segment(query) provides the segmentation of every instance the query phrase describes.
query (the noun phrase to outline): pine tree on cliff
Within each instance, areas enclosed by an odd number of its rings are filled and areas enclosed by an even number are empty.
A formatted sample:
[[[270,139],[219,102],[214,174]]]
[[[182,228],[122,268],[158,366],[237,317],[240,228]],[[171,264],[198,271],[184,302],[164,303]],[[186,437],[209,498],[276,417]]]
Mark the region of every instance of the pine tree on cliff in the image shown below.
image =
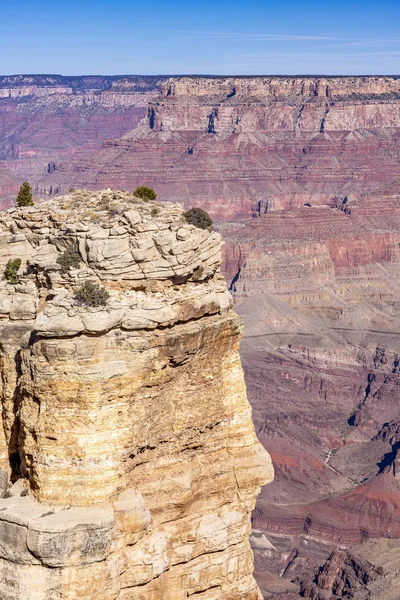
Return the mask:
[[[21,186],[18,195],[16,199],[16,204],[18,207],[29,206],[33,206],[34,204],[32,197],[32,194],[31,187],[28,181],[25,181]]]

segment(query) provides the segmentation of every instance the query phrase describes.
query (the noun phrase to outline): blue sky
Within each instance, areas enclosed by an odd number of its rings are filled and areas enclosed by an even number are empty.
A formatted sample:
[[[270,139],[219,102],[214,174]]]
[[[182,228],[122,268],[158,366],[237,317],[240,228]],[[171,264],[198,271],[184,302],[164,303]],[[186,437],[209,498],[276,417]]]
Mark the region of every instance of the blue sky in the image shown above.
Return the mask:
[[[21,73],[100,74],[400,74],[400,0],[363,1],[336,0],[332,2],[291,0],[270,2],[257,0],[235,1],[204,0],[199,2],[146,0],[135,1],[121,0],[69,0],[65,2],[58,0],[0,0],[0,75]]]

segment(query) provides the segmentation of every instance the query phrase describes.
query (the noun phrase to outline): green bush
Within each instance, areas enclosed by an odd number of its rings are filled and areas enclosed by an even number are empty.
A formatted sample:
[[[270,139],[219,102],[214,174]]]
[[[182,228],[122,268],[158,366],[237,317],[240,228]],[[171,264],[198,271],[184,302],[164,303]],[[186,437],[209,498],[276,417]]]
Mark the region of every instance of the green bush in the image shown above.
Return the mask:
[[[213,222],[211,218],[208,213],[203,210],[199,208],[194,207],[184,213],[183,217],[184,216],[187,222],[201,229],[206,229],[211,230]]]
[[[75,192],[75,188],[72,187],[69,189],[69,193],[71,193]]]
[[[151,216],[155,217],[156,216],[159,214],[160,210],[158,207],[156,207],[151,210]]]
[[[143,186],[137,188],[136,189],[133,193],[133,195],[142,199],[146,201],[150,200],[154,200],[157,198],[157,194],[155,193],[154,189]]]
[[[105,288],[98,285],[90,281],[85,281],[81,287],[75,290],[74,294],[75,298],[79,303],[87,306],[94,307],[106,306],[109,298],[109,292]]]
[[[18,195],[16,199],[16,204],[18,207],[33,206],[34,204],[32,197],[32,194],[31,187],[28,181],[25,181],[21,186]]]
[[[81,261],[81,257],[77,249],[73,248],[69,248],[64,251],[57,259],[57,263],[61,266],[61,272],[64,274],[68,272],[72,268],[79,268]]]
[[[10,259],[7,263],[4,271],[4,275],[7,281],[13,284],[17,284],[19,281],[18,275],[18,271],[21,266],[22,262],[20,258]]]

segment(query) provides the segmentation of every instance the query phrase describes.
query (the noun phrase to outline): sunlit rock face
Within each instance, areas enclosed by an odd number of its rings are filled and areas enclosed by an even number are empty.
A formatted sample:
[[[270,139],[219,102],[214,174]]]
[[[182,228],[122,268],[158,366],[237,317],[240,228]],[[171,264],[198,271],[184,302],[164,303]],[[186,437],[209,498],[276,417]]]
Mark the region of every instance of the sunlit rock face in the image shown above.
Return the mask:
[[[57,170],[59,162],[70,157],[77,158],[100,149],[105,139],[119,137],[134,129],[146,113],[147,103],[151,97],[158,94],[164,78],[132,76],[125,77],[109,76],[89,76],[67,77],[56,75],[19,75],[0,77],[0,198],[0,208],[11,206],[21,184],[26,178],[30,181],[35,192],[37,182]],[[46,193],[57,193],[57,188],[50,186]]]
[[[0,597],[9,600],[97,599],[108,600],[177,600],[192,596],[204,600],[256,600],[261,597],[253,576],[253,559],[249,544],[250,515],[261,486],[273,479],[271,461],[255,436],[238,350],[243,325],[232,308],[231,298],[220,272],[221,235],[187,224],[180,205],[141,201],[125,193],[108,191],[91,194],[79,192],[34,207],[4,211],[0,220],[1,270],[9,259],[22,258],[18,284],[2,279],[0,290],[0,388],[3,418],[0,439]],[[110,293],[105,306],[91,307],[76,301],[75,290],[89,279]],[[57,261],[68,248],[79,252],[78,264],[63,269]]]
[[[106,140],[101,151],[84,157],[70,157],[58,164],[56,171],[44,175],[38,185],[41,193],[57,190],[66,191],[71,184],[97,189],[108,185],[132,190],[139,184],[155,185],[162,199],[194,204],[203,207],[218,221],[243,219],[273,211],[300,208],[305,204],[322,206],[347,197],[395,193],[399,187],[400,78],[377,77],[175,77],[164,82],[161,93],[149,99],[146,116],[137,128],[123,136]]]
[[[304,596],[317,599],[343,597],[341,585],[315,589],[315,581],[321,587],[326,569],[345,581],[351,559],[370,547],[366,540],[379,538],[374,559],[383,564],[397,564],[400,529],[399,442],[400,387],[399,366],[400,197],[394,194],[390,196],[376,196],[331,207],[309,207],[268,213],[243,225],[224,227],[224,270],[235,300],[235,307],[245,322],[245,336],[240,348],[258,438],[271,454],[275,469],[275,481],[261,491],[253,519],[256,576],[262,591],[274,598],[285,591],[287,600]],[[369,593],[375,598],[376,588],[370,588],[362,577],[349,587],[355,598],[364,598]],[[370,572],[378,577],[383,599],[397,596],[385,595],[389,574],[394,587],[400,585],[393,572],[376,573],[372,567]],[[343,571],[335,571],[337,556],[346,563]]]

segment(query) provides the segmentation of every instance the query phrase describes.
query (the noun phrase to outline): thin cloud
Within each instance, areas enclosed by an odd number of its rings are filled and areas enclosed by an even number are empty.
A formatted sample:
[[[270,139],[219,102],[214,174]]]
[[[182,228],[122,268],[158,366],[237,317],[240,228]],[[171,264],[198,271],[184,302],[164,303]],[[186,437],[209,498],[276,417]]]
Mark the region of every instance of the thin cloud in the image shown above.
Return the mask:
[[[339,53],[324,54],[316,52],[301,52],[293,53],[275,52],[241,55],[235,63],[236,70],[251,72],[265,72],[285,74],[303,73],[320,73],[353,74],[360,71],[370,74],[378,73],[383,74],[383,69],[375,66],[384,63],[386,73],[398,71],[400,63],[400,52],[391,52]]]
[[[339,36],[326,36],[295,34],[250,33],[238,32],[230,32],[175,29],[166,29],[162,32],[172,34],[173,39],[182,39],[199,40],[203,39],[208,41],[241,43],[248,42],[305,42],[312,43],[313,49],[322,51],[335,48],[377,48],[400,44],[400,39],[373,39],[357,37]],[[330,43],[316,44],[312,42],[334,42]],[[324,53],[327,58],[330,55]],[[355,53],[350,56],[356,56]]]
[[[326,44],[319,46],[314,46],[314,48],[318,47],[323,49],[328,48],[353,47],[363,47],[361,46],[370,47],[385,47],[393,45],[400,44],[400,39],[366,39],[364,40],[343,42],[331,44]]]
[[[372,52],[339,53],[302,52],[276,52],[254,53],[250,53],[246,54],[246,58],[260,59],[265,58],[319,58],[324,60],[327,59],[345,59],[356,58],[373,57],[390,56],[395,57],[400,56],[400,51],[388,51],[376,52],[370,51]]]
[[[304,35],[284,34],[251,33],[231,32],[206,31],[190,30],[182,30],[166,29],[161,31],[167,33],[180,34],[175,37],[179,38],[184,37],[184,39],[190,38],[214,40],[219,41],[345,41],[349,39],[357,39],[355,38],[351,38],[327,36]]]

